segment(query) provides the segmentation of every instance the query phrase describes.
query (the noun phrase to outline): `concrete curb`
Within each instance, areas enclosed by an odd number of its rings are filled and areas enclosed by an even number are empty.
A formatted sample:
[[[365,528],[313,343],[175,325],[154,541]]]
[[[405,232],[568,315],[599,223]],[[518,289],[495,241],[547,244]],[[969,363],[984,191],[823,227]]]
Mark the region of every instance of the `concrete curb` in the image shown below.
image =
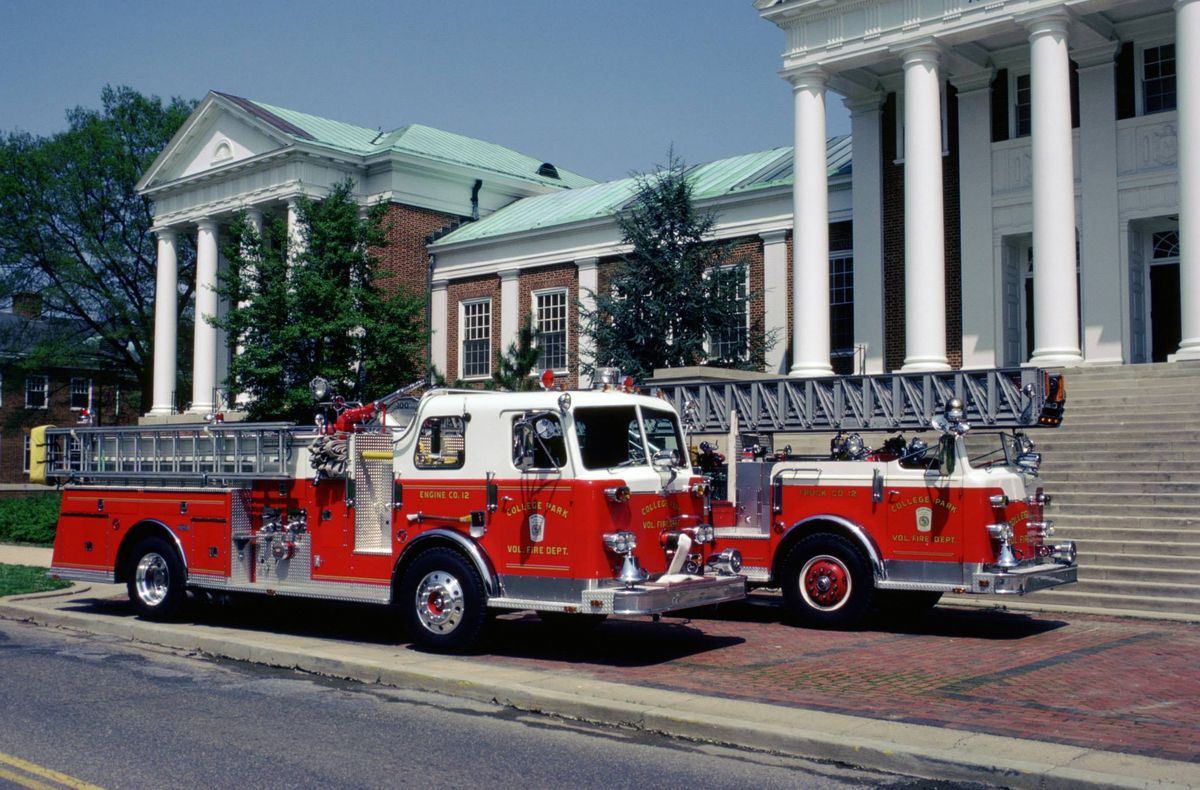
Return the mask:
[[[556,716],[645,730],[682,738],[726,744],[932,778],[977,781],[1023,788],[1195,788],[1195,764],[919,725],[879,720],[586,679],[568,672],[487,666],[475,660],[423,654],[404,647],[372,645],[196,625],[168,624],[55,609],[66,599],[31,599],[22,596],[0,599],[0,617],[113,637],[350,680],[436,692]],[[71,600],[92,600],[91,589],[75,587]],[[100,586],[93,593],[105,595],[109,587]]]

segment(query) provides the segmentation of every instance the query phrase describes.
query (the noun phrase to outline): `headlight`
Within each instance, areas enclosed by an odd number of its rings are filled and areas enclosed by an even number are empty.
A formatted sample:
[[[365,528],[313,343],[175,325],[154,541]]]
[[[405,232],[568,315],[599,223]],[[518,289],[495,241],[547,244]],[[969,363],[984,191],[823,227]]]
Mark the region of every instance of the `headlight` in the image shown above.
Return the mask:
[[[1077,549],[1074,541],[1065,541],[1055,545],[1052,555],[1053,559],[1063,563],[1072,565],[1076,563],[1077,555]]]
[[[1011,525],[1004,523],[1000,524],[991,524],[987,526],[988,533],[992,539],[1005,540],[1011,540],[1013,533]]]
[[[607,488],[605,490],[605,495],[608,500],[615,503],[627,503],[630,499],[631,493],[629,487],[623,485]]]
[[[708,494],[709,490],[709,485],[707,481],[700,481],[692,484],[690,487],[690,491],[693,497],[702,498]]]
[[[603,536],[603,542],[608,549],[618,554],[626,554],[634,550],[637,545],[636,535],[632,532],[626,531],[622,531],[614,533],[605,533]]]
[[[1009,503],[1008,497],[1004,494],[990,496],[989,499],[991,506],[995,508],[1005,508]]]
[[[730,548],[708,558],[707,565],[712,568],[722,575],[733,575],[739,573],[742,568],[742,557],[740,551]]]
[[[693,534],[695,543],[708,543],[714,541],[715,535],[713,526],[709,525],[700,525],[694,528]]]

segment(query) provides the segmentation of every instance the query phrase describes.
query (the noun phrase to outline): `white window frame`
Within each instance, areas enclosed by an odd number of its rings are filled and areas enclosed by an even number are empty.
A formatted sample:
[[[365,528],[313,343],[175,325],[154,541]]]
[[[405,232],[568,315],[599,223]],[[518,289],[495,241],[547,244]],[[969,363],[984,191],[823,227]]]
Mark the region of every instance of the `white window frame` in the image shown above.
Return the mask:
[[[68,392],[69,396],[70,410],[74,412],[78,412],[86,409],[92,414],[93,383],[91,378],[77,377],[71,377],[69,384],[69,388]],[[76,386],[77,382],[86,382],[86,406],[78,406],[74,405],[76,393]]]
[[[458,312],[458,377],[465,381],[477,381],[486,380],[491,377],[493,363],[491,350],[493,337],[492,325],[493,317],[493,301],[491,297],[476,298],[460,300]],[[466,374],[466,355],[465,351],[467,319],[467,307],[484,303],[488,304],[488,316],[487,320],[488,338],[487,369],[486,373],[469,375]]]
[[[742,298],[745,309],[745,345],[742,350],[747,360],[750,354],[752,318],[751,313],[751,298],[750,266],[746,264],[744,268],[745,276],[742,285],[744,292]],[[712,354],[717,351],[715,344],[717,342],[710,332],[706,338],[705,344],[707,352]],[[715,267],[707,271],[726,271],[736,268],[737,263]]]
[[[904,118],[906,96],[902,86],[896,92],[896,158],[892,164],[903,164],[905,160],[906,142]],[[947,80],[943,71],[939,74],[940,82],[940,122],[942,157],[948,157],[949,151],[948,106]]]
[[[31,465],[31,452],[32,442],[31,435],[27,431],[24,435],[23,466],[22,472],[29,473]]]
[[[25,409],[40,409],[44,410],[48,408],[49,398],[49,379],[48,375],[42,374],[33,374],[26,377],[25,384]],[[30,394],[38,390],[32,389],[31,385],[36,378],[41,380],[42,405],[31,405],[30,400]]]
[[[844,303],[850,305],[851,324],[853,320],[856,291],[855,285],[856,279],[855,261],[853,249],[831,250],[829,257],[830,289],[829,299],[831,315],[834,306],[833,299],[833,290],[834,286],[833,277],[833,266],[835,261],[849,261],[851,283],[849,287],[849,301]],[[844,352],[849,350],[852,356],[857,352],[855,339],[852,332],[850,348],[836,349],[832,348],[833,335],[831,326],[830,338],[831,342],[831,352],[838,351]]]
[[[567,373],[570,368],[569,340],[570,336],[570,313],[569,290],[563,286],[536,290],[531,292],[531,305],[532,327],[535,331],[541,332],[541,318],[538,298],[555,294],[561,294],[563,298],[563,307],[564,313],[562,318],[563,324],[563,366],[552,368],[555,373]],[[539,351],[539,362],[541,356]]]
[[[1138,41],[1135,47],[1134,80],[1135,102],[1135,117],[1143,117],[1178,112],[1178,46],[1174,37],[1168,36],[1161,36]],[[1176,108],[1169,110],[1162,110],[1149,113],[1145,112],[1145,95],[1143,86],[1145,74],[1145,53],[1146,49],[1151,49],[1168,44],[1176,44]]]
[[[1010,68],[1008,74],[1008,131],[1010,140],[1025,139],[1030,139],[1032,135],[1032,76],[1029,68],[1019,69]],[[1027,77],[1030,81],[1030,132],[1026,134],[1018,134],[1017,103],[1018,78]]]

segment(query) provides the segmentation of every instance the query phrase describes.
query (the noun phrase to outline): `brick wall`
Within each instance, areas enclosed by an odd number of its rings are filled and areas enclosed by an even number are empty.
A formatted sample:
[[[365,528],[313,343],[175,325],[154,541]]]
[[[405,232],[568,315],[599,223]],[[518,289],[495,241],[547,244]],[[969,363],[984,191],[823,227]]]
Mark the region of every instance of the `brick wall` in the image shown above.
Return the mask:
[[[533,292],[546,289],[561,288],[566,290],[567,312],[567,357],[568,373],[566,377],[566,387],[573,388],[578,387],[578,339],[580,332],[578,306],[578,271],[574,262],[570,262],[521,271],[519,276],[518,313],[517,327],[524,326],[525,321],[531,320],[533,304]]]
[[[389,291],[399,288],[406,288],[411,294],[424,298],[427,290],[428,253],[425,238],[461,218],[440,212],[394,203],[388,206],[383,223],[387,245],[371,251],[379,260],[378,271],[384,275],[381,285]]]
[[[451,383],[459,376],[459,354],[460,350],[459,331],[459,306],[462,301],[487,297],[491,298],[491,329],[492,369],[495,370],[495,357],[500,351],[500,283],[498,275],[492,275],[453,281],[449,283],[447,289],[447,370],[442,372]]]
[[[897,103],[895,94],[888,94],[882,115],[883,201],[882,212],[884,287],[884,341],[886,370],[897,370],[902,367],[906,352],[905,344],[904,187],[903,163],[897,163]],[[949,125],[949,155],[943,157],[943,205],[945,228],[945,276],[947,357],[953,367],[960,367],[962,359],[961,272],[957,103],[956,92],[951,85],[947,90],[947,121]]]
[[[96,425],[133,424],[137,420],[137,412],[123,401],[118,408],[118,383],[97,377],[94,373],[57,370],[49,370],[44,373],[48,378],[46,408],[26,408],[26,371],[16,368],[4,368],[2,372],[0,399],[0,483],[28,483],[28,476],[24,469],[24,439],[33,427],[47,424],[68,427],[76,424],[80,413],[70,409],[70,378],[92,378],[92,412]],[[124,389],[123,397],[127,399],[137,388],[128,384]]]

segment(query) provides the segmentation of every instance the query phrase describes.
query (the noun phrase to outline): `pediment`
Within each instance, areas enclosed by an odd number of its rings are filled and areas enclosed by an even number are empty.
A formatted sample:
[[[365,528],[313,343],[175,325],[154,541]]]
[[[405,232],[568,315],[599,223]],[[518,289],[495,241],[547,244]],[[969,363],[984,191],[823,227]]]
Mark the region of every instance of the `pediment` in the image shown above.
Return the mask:
[[[282,135],[274,134],[238,108],[226,102],[217,100],[210,94],[189,118],[144,175],[138,189],[144,190],[182,179],[227,167],[231,164],[289,146],[293,142]]]

